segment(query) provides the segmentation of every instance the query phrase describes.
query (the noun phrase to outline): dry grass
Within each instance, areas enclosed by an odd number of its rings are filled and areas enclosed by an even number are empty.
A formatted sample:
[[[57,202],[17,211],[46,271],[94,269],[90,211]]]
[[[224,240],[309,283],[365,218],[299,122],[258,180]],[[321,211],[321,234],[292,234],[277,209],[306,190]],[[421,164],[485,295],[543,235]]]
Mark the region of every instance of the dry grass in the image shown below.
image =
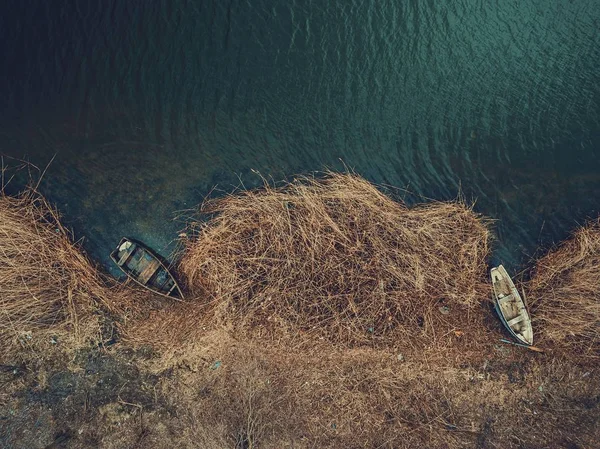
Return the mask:
[[[304,447],[454,448],[593,447],[600,434],[597,397],[600,391],[596,368],[585,367],[503,346],[490,349],[481,363],[464,366],[451,366],[430,362],[425,356],[399,360],[395,352],[378,349],[335,350],[328,343],[297,350],[261,341],[239,340],[221,331],[208,333],[198,341],[198,349],[188,365],[182,365],[163,379],[161,391],[181,418],[200,434],[205,435],[205,429],[213,429],[215,441],[226,442],[225,447],[247,448]],[[194,447],[192,432],[177,443],[181,447]]]
[[[431,203],[410,208],[385,196],[375,186],[355,175],[330,173],[323,179],[301,178],[279,189],[265,185],[262,189],[237,193],[205,202],[200,210],[213,218],[192,228],[180,266],[192,294],[200,304],[189,308],[202,308],[202,314],[210,317],[210,321],[260,332],[281,331],[284,335],[309,333],[342,344],[389,344],[390,340],[409,339],[421,334],[428,341],[435,337],[436,324],[446,331],[453,328],[438,323],[453,318],[443,316],[439,309],[462,311],[462,319],[489,294],[485,283],[489,233],[484,221],[463,203]],[[184,322],[169,325],[178,329],[195,324],[184,318]]]
[[[97,272],[73,242],[70,234],[60,223],[56,210],[49,205],[42,196],[31,189],[16,198],[0,194],[0,356],[8,356],[24,349],[77,346],[96,336],[98,332],[98,319],[94,315],[94,303],[103,290]]]
[[[590,355],[597,354],[600,346],[600,218],[576,231],[571,238],[539,260],[536,264],[532,278],[527,284],[528,298],[532,307],[536,332],[560,346],[575,349],[576,347],[580,355],[585,348]]]
[[[28,431],[33,417],[20,426],[10,414],[46,416],[47,446],[66,427],[79,430],[69,435],[69,447],[161,447],[310,448],[344,447],[413,448],[592,448],[600,439],[600,372],[591,359],[565,360],[553,353],[539,354],[498,343],[498,320],[479,302],[490,295],[486,264],[488,232],[484,221],[461,203],[433,203],[412,208],[396,203],[357,176],[331,174],[324,180],[303,179],[279,189],[269,187],[208,202],[203,210],[216,215],[189,240],[182,266],[194,295],[186,302],[151,301],[151,295],[139,290],[108,289],[60,224],[56,212],[32,191],[19,198],[0,197],[0,339],[3,355],[25,348],[49,345],[52,337],[72,349],[94,334],[97,327],[95,313],[98,303],[119,316],[127,341],[109,357],[125,357],[118,363],[87,366],[95,357],[82,357],[76,375],[59,363],[57,379],[73,379],[80,396],[73,396],[73,384],[41,387],[44,374],[31,384],[13,382],[2,414],[8,424]],[[577,234],[575,240],[541,260],[529,292],[567,288],[586,297],[572,279],[588,281],[597,261],[598,235],[596,223]],[[87,407],[88,387],[106,393],[101,381],[114,382],[119,394],[93,410]],[[576,348],[589,344],[595,334],[586,327],[581,335],[552,338]],[[548,334],[551,302],[533,304],[543,332]],[[35,395],[12,393],[35,388],[42,397],[61,397],[60,406],[39,402]],[[128,349],[127,342],[162,349],[158,357]],[[50,419],[56,411],[67,407],[70,421]],[[126,388],[139,375],[150,383]],[[0,370],[0,383],[14,374]]]
[[[201,436],[207,428],[221,430],[212,437],[233,447],[466,447],[476,441],[486,424],[477,413],[485,399],[480,395],[477,404],[465,408],[463,390],[474,377],[473,366],[482,366],[495,352],[497,322],[489,325],[482,301],[490,297],[486,277],[489,233],[485,222],[462,203],[432,203],[410,209],[380,193],[375,187],[357,176],[329,174],[324,180],[300,179],[286,186],[239,193],[205,203],[201,211],[213,215],[211,220],[193,229],[181,264],[192,298],[187,302],[172,304],[122,328],[129,343],[150,344],[162,350],[152,369],[172,374],[163,384],[163,394]]]
[[[162,354],[151,366],[162,376],[162,394],[190,429],[176,444],[192,448],[194,439],[202,437],[235,448],[306,447],[453,448],[592,447],[599,436],[596,398],[600,389],[593,367],[500,344],[499,322],[484,305],[491,291],[487,277],[488,231],[485,222],[462,203],[435,203],[409,208],[386,197],[368,182],[355,176],[330,174],[323,180],[301,179],[283,187],[239,193],[205,203],[201,211],[213,215],[209,221],[198,225],[186,248],[181,265],[192,294],[189,302],[170,305],[124,328],[128,341],[138,344],[152,343]]]

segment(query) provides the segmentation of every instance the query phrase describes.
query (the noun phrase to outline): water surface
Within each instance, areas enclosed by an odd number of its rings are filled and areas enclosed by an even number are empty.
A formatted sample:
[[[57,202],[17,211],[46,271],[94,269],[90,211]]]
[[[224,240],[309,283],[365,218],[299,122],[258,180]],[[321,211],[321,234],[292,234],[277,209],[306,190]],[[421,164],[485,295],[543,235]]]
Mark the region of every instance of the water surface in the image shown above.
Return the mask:
[[[476,201],[475,209],[497,220],[494,258],[516,268],[524,266],[537,248],[565,238],[573,228],[600,211],[600,6],[596,0],[565,2],[530,0],[518,2],[462,1],[225,1],[79,1],[59,2],[7,2],[0,6],[0,32],[4,61],[1,71],[0,154],[28,160],[42,168],[55,155],[40,189],[56,203],[92,255],[104,262],[122,234],[141,239],[167,255],[183,223],[172,218],[199,202],[216,184],[223,189],[261,184],[252,170],[279,179],[328,167],[339,170],[347,166],[372,181],[408,190],[406,201],[454,199],[459,192]]]

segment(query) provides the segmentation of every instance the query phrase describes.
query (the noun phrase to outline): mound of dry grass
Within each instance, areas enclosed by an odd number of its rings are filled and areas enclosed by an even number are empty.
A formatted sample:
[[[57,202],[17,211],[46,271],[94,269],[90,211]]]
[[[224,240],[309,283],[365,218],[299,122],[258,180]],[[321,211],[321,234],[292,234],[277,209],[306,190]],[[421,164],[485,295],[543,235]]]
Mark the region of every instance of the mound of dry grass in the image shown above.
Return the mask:
[[[79,346],[99,332],[98,319],[94,315],[94,302],[105,293],[95,269],[73,242],[70,234],[60,223],[57,212],[36,192],[30,190],[17,197],[9,197],[0,192],[0,356],[10,356],[19,351],[39,348]]]
[[[576,231],[571,238],[539,260],[535,266],[532,278],[527,284],[528,298],[532,306],[536,332],[560,346],[576,348],[580,351],[587,349],[597,353],[600,348],[600,292],[599,288],[600,270],[600,218]]]
[[[329,173],[324,179],[302,178],[279,188],[269,187],[234,194],[205,202],[200,210],[213,218],[193,229],[180,265],[192,294],[209,305],[211,320],[252,329],[285,329],[287,333],[302,332],[317,333],[333,341],[349,344],[388,341],[392,338],[410,338],[418,328],[430,337],[434,332],[432,321],[444,318],[439,309],[468,309],[488,296],[488,287],[485,282],[489,232],[484,221],[463,203],[430,203],[411,208],[392,200],[367,181],[355,175]]]

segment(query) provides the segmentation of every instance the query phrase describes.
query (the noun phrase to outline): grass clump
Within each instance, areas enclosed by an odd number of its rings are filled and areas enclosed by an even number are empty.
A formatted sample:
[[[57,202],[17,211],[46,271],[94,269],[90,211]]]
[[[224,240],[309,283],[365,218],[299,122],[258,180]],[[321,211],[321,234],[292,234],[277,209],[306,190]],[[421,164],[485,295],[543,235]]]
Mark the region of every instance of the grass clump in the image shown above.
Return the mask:
[[[541,336],[554,342],[558,346],[584,349],[597,355],[600,347],[600,292],[599,288],[600,270],[600,219],[596,219],[576,231],[571,238],[539,260],[534,268],[533,275],[527,285],[528,297],[532,306],[535,329]]]
[[[12,357],[18,352],[52,347],[79,346],[98,333],[98,321],[94,314],[94,300],[101,296],[102,288],[96,270],[73,242],[72,237],[60,222],[57,212],[43,197],[33,190],[28,190],[17,197],[12,197],[0,192],[0,357]]]
[[[200,211],[212,215],[212,219],[195,227],[194,237],[188,240],[180,267],[193,294],[207,304],[213,319],[253,329],[284,329],[288,332],[318,333],[332,341],[349,344],[384,342],[399,338],[412,338],[417,328],[430,337],[435,331],[433,321],[441,317],[438,308],[467,310],[489,295],[485,282],[489,232],[484,221],[462,202],[430,203],[411,208],[386,196],[366,180],[356,175],[328,173],[324,179],[300,178],[278,189],[267,185],[261,189],[237,193],[205,202]]]

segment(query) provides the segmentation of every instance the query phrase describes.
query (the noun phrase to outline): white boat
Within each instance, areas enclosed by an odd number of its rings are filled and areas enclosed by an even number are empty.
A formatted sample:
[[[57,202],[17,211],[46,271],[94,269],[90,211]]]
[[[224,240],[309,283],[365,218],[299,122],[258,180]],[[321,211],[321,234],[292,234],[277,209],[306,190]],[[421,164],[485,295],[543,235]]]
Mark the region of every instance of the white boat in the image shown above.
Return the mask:
[[[496,310],[502,321],[511,334],[521,342],[527,345],[533,345],[533,333],[530,316],[522,299],[513,282],[503,266],[499,266],[491,269],[491,277]]]

